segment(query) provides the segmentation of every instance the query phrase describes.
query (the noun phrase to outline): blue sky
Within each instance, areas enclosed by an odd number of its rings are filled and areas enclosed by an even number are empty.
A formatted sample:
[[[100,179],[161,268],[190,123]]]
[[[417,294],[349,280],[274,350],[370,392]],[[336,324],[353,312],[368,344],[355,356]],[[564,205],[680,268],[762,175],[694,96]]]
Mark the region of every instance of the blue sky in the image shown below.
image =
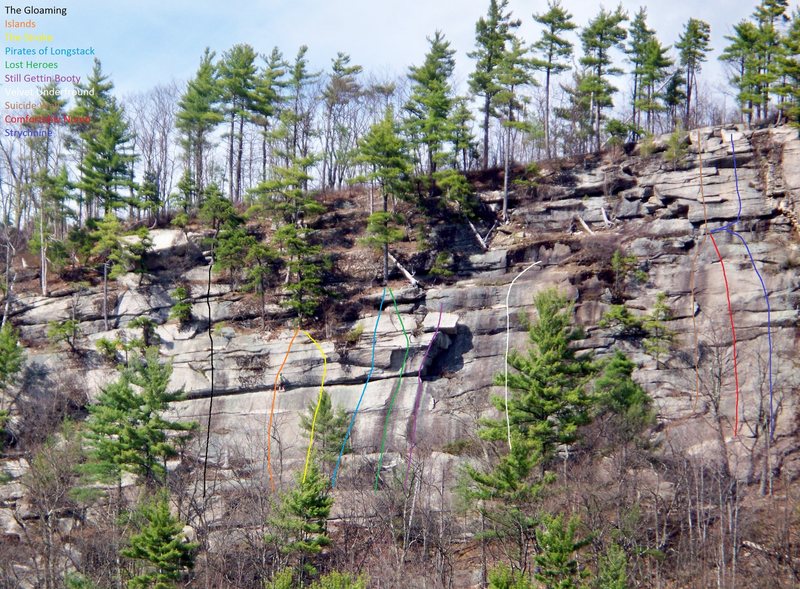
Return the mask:
[[[206,45],[220,53],[236,43],[247,42],[263,54],[276,45],[290,58],[301,44],[309,45],[309,58],[316,69],[326,69],[337,50],[346,52],[367,70],[390,75],[406,73],[408,66],[422,61],[427,45],[425,38],[439,28],[457,51],[457,76],[463,83],[472,66],[465,53],[473,48],[475,20],[485,13],[489,0],[260,0],[255,2],[240,0],[115,0],[67,0],[62,4],[69,9],[68,17],[40,17],[38,32],[56,35],[55,46],[94,46],[106,72],[110,74],[120,94],[140,91],[173,79],[183,84],[194,72]],[[712,43],[718,52],[732,25],[751,14],[754,2],[743,0],[722,0],[651,2],[635,1],[621,2],[631,16],[641,6],[647,7],[650,26],[656,29],[663,42],[672,45],[688,17],[705,19],[712,25]],[[523,22],[521,33],[530,42],[539,34],[530,14],[546,10],[546,1],[511,0],[510,7]],[[581,27],[596,14],[599,4],[585,0],[561,0]],[[87,75],[91,67],[90,58],[72,58],[71,67],[64,66],[61,72]],[[706,78],[722,82],[722,71],[714,58],[706,67]],[[606,7],[617,5],[608,1]]]

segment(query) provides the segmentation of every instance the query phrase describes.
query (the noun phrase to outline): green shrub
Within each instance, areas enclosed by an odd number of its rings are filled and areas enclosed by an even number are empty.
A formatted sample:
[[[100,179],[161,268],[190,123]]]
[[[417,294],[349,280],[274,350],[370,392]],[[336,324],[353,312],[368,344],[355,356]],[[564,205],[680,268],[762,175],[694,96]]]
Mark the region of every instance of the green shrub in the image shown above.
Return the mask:
[[[178,321],[183,327],[192,321],[192,304],[189,295],[188,289],[184,286],[177,286],[172,294],[173,297],[176,302],[172,306],[169,317]]]
[[[59,321],[53,321],[48,323],[47,336],[51,343],[58,344],[61,342],[66,342],[73,353],[77,351],[76,342],[81,333],[79,322],[73,319]]]
[[[439,252],[430,271],[431,275],[443,278],[453,276],[452,266],[454,262],[454,259],[452,254],[448,252]]]
[[[358,324],[352,329],[347,332],[344,336],[344,341],[349,345],[354,345],[357,343],[364,331],[364,327],[363,324]]]
[[[673,164],[673,169],[675,169],[680,160],[687,154],[687,147],[685,143],[687,135],[679,126],[670,136],[667,142],[667,148],[664,155],[665,159]]]
[[[639,145],[639,152],[642,157],[648,157],[655,152],[655,145],[654,136],[651,134],[646,134],[641,138]]]
[[[117,360],[117,355],[119,340],[113,340],[103,337],[95,341],[95,346],[99,354],[109,363],[116,364]]]

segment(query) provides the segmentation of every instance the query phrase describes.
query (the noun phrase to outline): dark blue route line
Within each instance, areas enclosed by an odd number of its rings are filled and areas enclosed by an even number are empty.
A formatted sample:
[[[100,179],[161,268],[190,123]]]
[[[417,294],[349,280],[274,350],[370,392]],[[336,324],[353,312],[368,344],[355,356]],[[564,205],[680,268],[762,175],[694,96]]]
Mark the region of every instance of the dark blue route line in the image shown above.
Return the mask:
[[[375,350],[377,338],[377,331],[385,299],[386,291],[386,287],[384,287],[377,317],[373,333],[371,366],[362,390],[361,394],[354,411],[338,456],[337,461],[332,475],[331,484],[331,488],[335,487],[342,456],[353,427],[357,415],[366,390],[374,370],[375,362]]]
[[[731,228],[740,221],[742,210],[742,201],[739,189],[735,149],[733,139],[733,135],[730,136],[733,163],[735,184],[735,188],[738,200],[738,211],[736,220],[720,227],[710,230],[711,234],[723,231],[738,238],[745,247],[753,268],[761,284],[766,301],[768,320],[767,330],[769,350],[768,366],[769,374],[769,396],[770,418],[770,440],[774,439],[775,423],[772,362],[773,352],[773,347],[771,333],[771,310],[767,288],[762,276],[759,272],[753,256],[749,247],[744,237]]]
[[[775,421],[773,399],[773,386],[772,363],[773,347],[771,333],[771,310],[767,288],[763,279],[757,268],[754,258],[746,241],[740,234],[732,230],[726,230],[726,232],[739,238],[743,244],[747,252],[754,270],[761,284],[764,294],[767,306],[768,324],[767,329],[769,349],[769,356],[768,360],[769,370],[769,396],[770,418],[770,439],[773,440],[775,425]]]
[[[731,227],[737,224],[741,220],[742,206],[742,199],[739,191],[738,178],[735,149],[734,146],[733,135],[730,135],[732,152],[735,183],[735,188],[738,200],[738,211],[736,220],[728,224],[711,230],[710,233],[714,233],[725,230],[726,232]]]

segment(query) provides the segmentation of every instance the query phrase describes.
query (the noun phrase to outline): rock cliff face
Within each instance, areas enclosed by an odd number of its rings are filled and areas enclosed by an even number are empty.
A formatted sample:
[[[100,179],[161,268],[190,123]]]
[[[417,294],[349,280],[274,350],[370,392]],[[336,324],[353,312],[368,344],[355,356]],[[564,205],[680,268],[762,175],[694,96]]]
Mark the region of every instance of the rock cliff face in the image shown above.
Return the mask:
[[[504,364],[508,295],[511,349],[525,349],[528,339],[518,313],[530,313],[533,293],[554,285],[575,300],[576,318],[588,330],[580,346],[602,355],[614,345],[623,348],[639,366],[634,377],[651,393],[657,403],[660,440],[696,453],[726,445],[736,474],[752,477],[749,458],[753,444],[763,442],[764,411],[768,411],[770,356],[775,434],[771,449],[774,464],[796,477],[800,464],[796,432],[797,421],[800,284],[800,230],[794,217],[800,208],[800,141],[796,130],[782,128],[747,131],[737,127],[692,131],[685,156],[673,165],[659,155],[565,163],[543,169],[534,188],[513,197],[511,222],[492,234],[489,252],[480,252],[464,229],[433,227],[430,234],[447,231],[457,255],[455,280],[412,289],[399,274],[393,284],[396,310],[387,292],[379,323],[377,317],[383,289],[365,284],[357,297],[363,334],[351,345],[338,333],[314,332],[325,356],[325,386],[335,404],[353,412],[372,364],[372,333],[376,330],[374,366],[352,434],[354,456],[378,453],[385,423],[387,428],[387,468],[403,463],[406,455],[419,373],[425,385],[416,428],[419,451],[433,451],[447,465],[459,459],[441,451],[474,431],[476,417],[491,411],[488,398],[503,391],[491,383]],[[95,394],[115,373],[91,351],[78,358],[45,346],[46,322],[76,316],[87,339],[80,344],[89,351],[98,337],[112,338],[135,317],[145,315],[155,319],[163,355],[174,364],[172,385],[185,388],[188,399],[175,405],[174,413],[205,425],[211,390],[211,343],[213,339],[214,398],[211,425],[211,462],[220,469],[232,468],[238,455],[263,453],[277,375],[294,332],[288,325],[263,331],[237,320],[258,315],[250,302],[221,283],[213,283],[206,298],[208,269],[197,236],[157,229],[149,276],[127,276],[113,287],[112,332],[103,331],[101,291],[56,292],[47,298],[22,293],[16,301],[13,320],[32,349],[28,362],[31,375],[48,371]],[[283,478],[304,459],[308,438],[298,425],[299,415],[318,395],[323,369],[323,356],[307,334],[300,332],[291,346],[275,400],[272,454],[275,471]],[[677,334],[670,350],[656,362],[636,338],[596,326],[616,295],[610,259],[617,247],[637,257],[647,281],[625,286],[626,305],[638,315],[651,311],[658,293],[664,292],[673,317],[667,326]],[[184,330],[168,319],[171,280],[189,282],[194,302],[195,326]],[[730,315],[735,323],[740,436],[732,436],[737,405]],[[441,313],[441,331],[423,367],[421,361]],[[747,241],[753,262],[741,240],[729,231],[709,232],[727,224]],[[535,261],[541,262],[517,280],[509,296],[509,285],[519,272]],[[487,207],[496,207],[498,193],[481,194]],[[730,293],[729,305],[721,263],[709,235],[719,248]],[[210,309],[213,326],[211,338],[204,327]],[[754,265],[763,279],[769,298],[768,305]],[[694,371],[697,332],[699,369]],[[410,349],[405,364],[406,330]]]

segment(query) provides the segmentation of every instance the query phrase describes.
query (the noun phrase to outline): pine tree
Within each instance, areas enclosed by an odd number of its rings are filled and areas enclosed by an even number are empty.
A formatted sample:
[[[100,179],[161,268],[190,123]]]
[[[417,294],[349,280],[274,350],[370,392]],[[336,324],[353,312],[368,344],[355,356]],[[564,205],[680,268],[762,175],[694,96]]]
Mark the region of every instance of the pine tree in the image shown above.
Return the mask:
[[[109,330],[108,317],[108,280],[117,278],[128,269],[129,264],[135,261],[135,257],[130,248],[130,244],[122,240],[122,229],[118,218],[113,213],[108,213],[103,220],[98,222],[96,230],[91,235],[94,244],[90,252],[103,264],[103,313],[105,330]]]
[[[288,98],[289,107],[282,112],[283,123],[285,127],[287,146],[285,152],[287,166],[291,166],[293,161],[300,161],[310,158],[310,142],[312,110],[308,103],[307,90],[319,77],[320,73],[309,71],[307,55],[308,47],[304,45],[299,48],[294,61],[291,65],[287,82],[287,87],[290,91]],[[307,179],[303,184],[303,189],[307,189]]]
[[[562,7],[559,0],[548,0],[548,12],[533,15],[534,20],[544,27],[540,39],[533,44],[533,49],[539,54],[540,58],[534,61],[535,68],[545,72],[545,147],[547,158],[552,157],[550,119],[551,76],[567,71],[571,68],[566,61],[571,57],[573,50],[573,44],[562,35],[575,29],[577,25],[572,21],[573,15]]]
[[[565,120],[569,126],[569,131],[564,134],[564,154],[582,154],[589,150],[590,140],[594,134],[593,121],[593,101],[594,95],[589,89],[588,78],[589,74],[584,71],[573,72],[571,84],[561,84],[561,89],[566,96],[565,105],[555,108],[554,112],[558,118]]]
[[[781,108],[788,120],[796,126],[800,123],[800,9],[797,9],[792,16],[791,22],[783,39],[784,49],[777,58],[777,67],[781,80],[781,84],[775,91],[782,97]]]
[[[324,104],[324,118],[322,168],[322,186],[328,188],[341,187],[346,170],[350,166],[355,150],[355,129],[345,123],[345,118],[348,108],[363,92],[357,78],[364,69],[359,65],[351,65],[349,55],[339,52],[333,62],[329,79],[322,93]]]
[[[0,451],[5,443],[6,432],[5,428],[9,415],[9,409],[7,404],[9,400],[9,390],[16,385],[18,376],[24,364],[25,358],[24,350],[20,344],[17,333],[10,324],[7,323],[0,328]]]
[[[79,168],[81,175],[79,185],[88,203],[94,203],[107,215],[129,203],[137,204],[121,195],[120,189],[127,188],[132,191],[134,187],[133,176],[133,164],[136,159],[132,152],[132,137],[121,106],[112,98],[108,102],[96,123],[85,138],[85,149]]]
[[[621,74],[622,70],[612,65],[610,50],[615,47],[620,48],[627,35],[622,23],[628,19],[626,14],[619,5],[613,13],[601,8],[599,13],[580,33],[584,54],[579,62],[589,69],[589,75],[582,80],[584,92],[590,93],[592,97],[595,133],[595,146],[598,151],[601,145],[601,135],[600,137],[602,111],[607,108],[613,106],[612,96],[618,90],[608,81],[608,76]]]
[[[253,239],[249,244],[244,258],[245,266],[245,275],[246,287],[257,292],[260,298],[261,308],[261,319],[262,329],[266,329],[266,292],[269,279],[274,273],[274,267],[278,257],[277,253],[270,247]]]
[[[445,146],[452,141],[453,135],[451,116],[455,101],[452,93],[451,80],[455,66],[454,56],[455,52],[440,31],[436,31],[433,38],[428,38],[430,47],[422,66],[411,66],[408,77],[411,82],[411,96],[404,108],[407,114],[407,125],[409,134],[414,144],[422,148],[425,154],[427,172],[433,189],[432,180],[437,168],[446,158]]]
[[[504,221],[508,221],[508,201],[510,168],[512,156],[512,145],[511,138],[513,131],[525,128],[525,122],[521,120],[521,115],[525,102],[520,93],[521,89],[535,83],[531,72],[533,64],[528,56],[528,49],[517,37],[513,36],[509,39],[508,48],[502,55],[498,65],[496,82],[498,90],[493,97],[493,104],[501,113],[505,142],[504,151],[504,173],[502,217]]]
[[[536,319],[529,326],[530,348],[526,356],[515,352],[509,355],[508,364],[514,370],[508,374],[509,389],[514,393],[509,399],[508,407],[512,433],[518,432],[522,443],[536,462],[547,461],[552,457],[558,445],[575,442],[578,426],[588,423],[592,399],[587,392],[587,384],[597,371],[590,358],[577,355],[570,343],[581,336],[581,332],[571,326],[572,307],[564,296],[553,290],[545,290],[535,296]],[[481,437],[491,440],[505,440],[507,435],[505,420],[486,419],[483,424]],[[505,412],[505,397],[496,396],[491,400],[498,410]],[[498,384],[504,384],[504,375],[498,375],[494,381]]]
[[[127,583],[129,589],[171,589],[176,588],[184,572],[194,567],[194,552],[198,547],[199,543],[187,541],[183,533],[183,524],[170,513],[169,501],[166,492],[161,492],[153,499],[145,500],[131,517],[138,525],[139,531],[130,537],[127,547],[121,550],[121,554],[127,558],[139,561],[144,570],[133,576]]]
[[[710,49],[710,25],[704,21],[698,19],[690,18],[685,25],[684,30],[675,46],[679,53],[680,64],[684,69],[686,77],[685,88],[686,101],[685,105],[684,128],[691,129],[690,120],[692,92],[697,93],[697,75],[701,69],[701,64],[706,61],[706,56]]]
[[[554,290],[546,290],[536,295],[533,302],[538,316],[529,325],[530,348],[526,357],[515,352],[509,356],[508,386],[511,393],[508,402],[508,422],[511,434],[511,447],[491,471],[486,472],[470,466],[465,469],[469,479],[464,493],[471,504],[477,501],[483,518],[491,523],[491,536],[506,538],[518,570],[527,572],[534,543],[538,518],[530,514],[530,506],[553,479],[554,475],[545,470],[559,445],[573,443],[577,436],[577,427],[589,422],[593,401],[587,385],[597,369],[589,357],[577,357],[570,344],[582,334],[571,326],[572,308],[565,297]],[[508,438],[506,419],[483,419],[478,433],[484,440],[504,441]],[[491,401],[501,414],[505,412],[505,396],[494,396]],[[494,382],[504,385],[504,374],[498,374]]]
[[[297,313],[301,320],[313,317],[318,311],[325,293],[323,282],[324,273],[330,268],[330,259],[322,252],[322,246],[312,242],[314,232],[309,229],[292,224],[285,224],[274,233],[274,240],[282,252],[287,270],[287,277],[290,281],[287,285],[288,297],[283,304]]]
[[[537,567],[534,577],[549,589],[580,589],[583,585],[582,578],[585,576],[579,569],[576,553],[590,542],[590,539],[578,539],[579,518],[571,518],[568,522],[564,522],[564,516],[560,514],[555,516],[545,515],[536,533],[536,537],[540,552],[534,557]]]
[[[268,525],[272,531],[265,536],[265,541],[276,546],[283,558],[285,565],[292,568],[295,583],[293,586],[304,586],[308,580],[317,575],[316,560],[322,549],[330,544],[331,540],[327,532],[327,519],[330,514],[333,499],[328,492],[328,479],[322,476],[316,462],[312,460],[305,479],[298,473],[297,486],[284,495],[273,517],[269,520]]]
[[[194,78],[187,83],[187,87],[178,104],[178,111],[176,115],[176,128],[180,131],[187,164],[184,174],[196,181],[196,190],[189,194],[201,193],[204,187],[205,173],[204,164],[211,133],[224,118],[218,107],[221,95],[218,83],[218,71],[213,61],[215,54],[207,47]],[[190,195],[186,205],[196,204]]]
[[[769,117],[770,94],[774,92],[774,85],[778,79],[779,73],[779,58],[785,46],[781,43],[781,34],[777,26],[778,22],[784,21],[789,4],[788,0],[762,0],[753,14],[753,18],[757,24],[758,34],[758,66],[754,81],[759,91],[759,96],[756,102],[759,117]]]
[[[388,283],[389,263],[389,245],[403,238],[403,232],[397,226],[401,220],[396,214],[390,213],[388,207],[389,197],[402,198],[408,193],[408,177],[411,171],[410,161],[406,153],[406,144],[399,135],[392,108],[387,108],[383,120],[373,125],[359,143],[358,161],[369,166],[370,170],[365,177],[369,180],[377,182],[382,196],[382,210],[372,213],[368,220],[366,243],[383,251],[383,278],[384,284]]]
[[[261,143],[261,182],[267,181],[268,144],[273,137],[274,127],[280,118],[281,109],[285,100],[283,93],[287,83],[284,79],[288,67],[281,52],[275,47],[269,56],[264,58],[265,62],[263,69],[258,75],[250,106],[253,123],[260,127]]]
[[[488,168],[489,146],[489,133],[490,119],[495,115],[492,103],[494,95],[500,90],[496,83],[497,69],[502,55],[505,51],[510,32],[520,26],[520,20],[511,20],[511,12],[506,12],[509,0],[490,0],[489,6],[486,17],[480,17],[475,26],[475,35],[476,49],[466,55],[476,61],[475,71],[470,74],[469,85],[471,92],[481,97],[483,101],[481,108],[483,138],[482,169]]]
[[[88,120],[88,122],[80,122],[74,125],[70,125],[71,129],[75,134],[68,144],[77,149],[78,171],[82,174],[82,165],[89,152],[88,144],[91,139],[99,135],[101,123],[113,99],[111,92],[114,86],[107,76],[103,73],[100,61],[95,59],[92,71],[85,84],[76,84],[75,107],[69,112],[69,116]],[[81,190],[78,200],[78,224],[82,226],[84,209],[87,220],[95,214],[96,204],[93,199],[93,194],[85,194],[82,175],[77,183],[77,187]]]
[[[622,443],[632,442],[644,428],[651,424],[654,417],[652,410],[652,400],[642,387],[632,380],[632,374],[635,366],[622,352],[616,351],[612,357],[602,363],[599,376],[594,382],[593,393],[598,414],[608,414]]]
[[[597,584],[598,589],[629,589],[627,570],[627,557],[624,550],[617,543],[613,543],[608,546],[605,553],[601,556],[598,569]]]
[[[642,93],[641,82],[644,66],[647,56],[647,49],[650,41],[655,38],[655,31],[649,28],[646,21],[647,11],[645,7],[640,7],[632,21],[628,33],[628,43],[625,51],[632,66],[631,72],[633,79],[632,106],[632,123],[637,133],[641,127],[639,106]]]
[[[645,127],[650,134],[655,133],[655,114],[666,109],[663,103],[663,94],[661,90],[674,62],[667,56],[669,48],[663,46],[654,34],[645,44],[642,64],[640,70],[640,94],[637,104],[640,110],[646,113]]]
[[[733,27],[733,34],[725,37],[730,43],[718,58],[722,61],[728,63],[732,70],[728,80],[737,88],[737,97],[742,115],[747,117],[748,123],[752,122],[755,106],[761,102],[761,91],[758,85],[758,78],[759,62],[758,55],[759,31],[756,25],[749,21],[744,20]]]
[[[62,268],[65,262],[66,254],[66,249],[63,243],[57,236],[64,236],[67,220],[72,214],[69,204],[71,184],[68,179],[66,167],[62,167],[60,174],[52,174],[45,168],[40,169],[34,179],[34,183],[38,190],[39,196],[38,216],[35,220],[34,230],[28,244],[30,251],[38,255],[40,262],[40,283],[42,295],[46,296],[48,292],[48,271],[51,264],[58,270]]]
[[[300,416],[300,427],[305,431],[310,433],[314,422],[314,446],[313,451],[320,461],[326,474],[330,474],[331,467],[335,464],[348,427],[349,419],[347,414],[341,407],[334,409],[330,394],[324,389],[318,402],[319,406],[317,410],[317,403],[311,403],[307,408],[307,413]],[[313,421],[316,412],[316,422]],[[349,448],[345,448],[346,453]]]
[[[150,485],[162,482],[166,475],[166,460],[177,455],[176,446],[181,436],[173,435],[191,431],[194,427],[193,423],[166,420],[162,415],[170,403],[181,399],[184,391],[166,392],[172,370],[171,365],[159,363],[157,349],[150,348],[143,359],[134,361],[123,371],[118,380],[104,388],[94,404],[89,406],[89,416],[86,421],[85,437],[89,459],[84,470],[91,478],[108,482],[115,481],[119,484],[123,472],[129,472],[136,475]]]
[[[257,56],[255,50],[248,44],[237,44],[224,53],[218,65],[218,80],[225,112],[229,119],[228,142],[228,164],[229,198],[234,202],[239,202],[242,192],[242,163],[244,148],[244,125],[252,108],[253,95],[256,87],[257,70],[255,62]]]
[[[468,105],[468,99],[464,97],[460,97],[456,99],[456,104],[451,118],[453,125],[453,165],[456,170],[461,169],[461,171],[466,172],[477,158],[477,148],[472,130],[473,115]]]
[[[643,342],[645,351],[654,357],[657,370],[660,364],[660,358],[669,352],[669,348],[675,337],[674,331],[668,328],[666,323],[672,319],[672,312],[666,301],[666,294],[661,292],[657,295],[655,304],[652,310],[645,319],[643,325],[648,334]]]

